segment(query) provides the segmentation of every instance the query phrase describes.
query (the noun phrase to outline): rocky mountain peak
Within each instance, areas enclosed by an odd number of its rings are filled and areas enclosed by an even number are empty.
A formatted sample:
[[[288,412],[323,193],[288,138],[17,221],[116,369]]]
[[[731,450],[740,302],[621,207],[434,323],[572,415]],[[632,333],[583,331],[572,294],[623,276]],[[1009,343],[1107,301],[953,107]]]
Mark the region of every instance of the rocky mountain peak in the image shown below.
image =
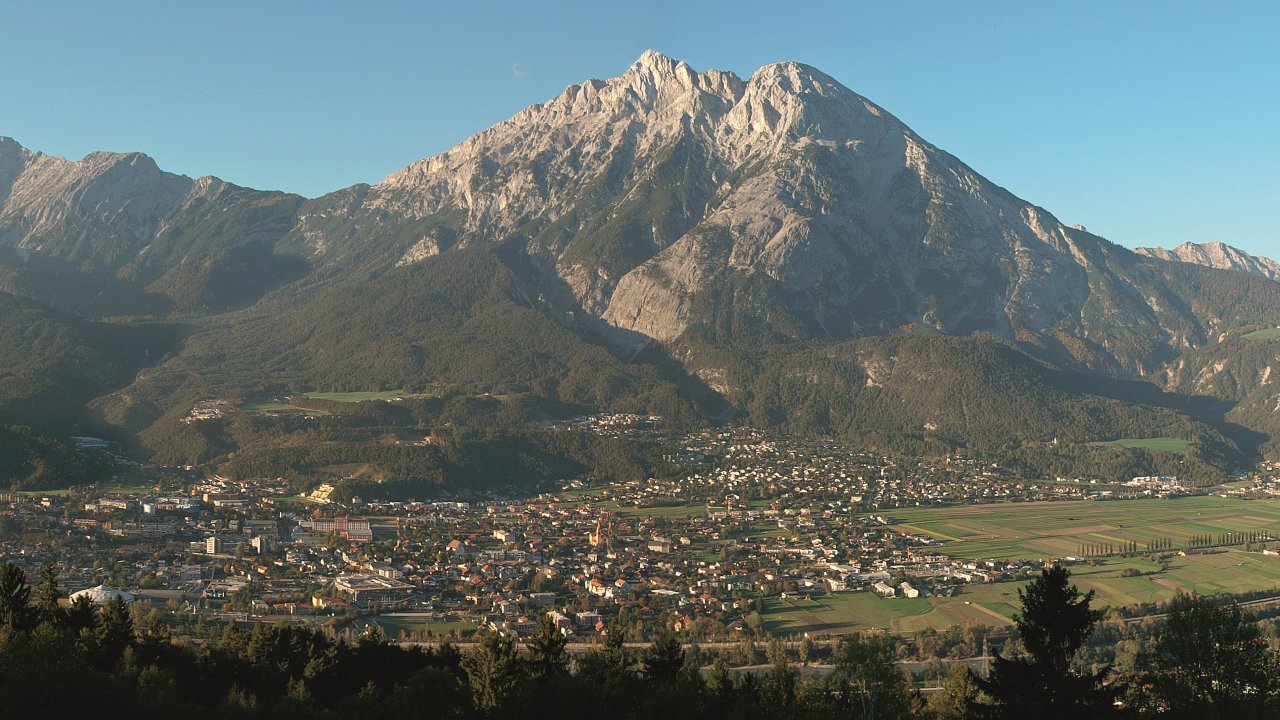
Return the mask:
[[[663,342],[673,341],[698,320],[693,299],[739,273],[767,279],[795,301],[817,292],[823,312],[808,321],[821,333],[846,338],[914,322],[944,332],[992,330],[1005,335],[1071,322],[1089,292],[1083,267],[1093,261],[1056,219],[1004,191],[920,137],[889,113],[815,68],[794,61],[760,67],[746,82],[731,72],[705,71],[649,50],[617,78],[581,82],[440,154],[414,163],[349,201],[303,214],[298,234],[308,252],[346,258],[345,244],[325,218],[339,215],[358,225],[380,225],[383,214],[423,226],[403,233],[396,247],[382,247],[376,263],[413,264],[455,248],[519,237],[550,277],[538,280],[556,288],[555,311],[593,317],[616,329]]]
[[[1280,282],[1280,263],[1268,258],[1254,255],[1220,241],[1212,241],[1201,244],[1186,242],[1171,250],[1157,247],[1136,248],[1135,253],[1164,260],[1183,262],[1221,269],[1241,271]]]
[[[0,136],[0,159],[24,156],[30,156],[31,153],[14,139],[6,136]]]
[[[10,137],[0,136],[0,204],[2,204],[8,196],[13,183],[31,161],[33,154]]]
[[[617,80],[629,82],[634,88],[636,83],[658,89],[674,83],[678,91],[698,91],[719,96],[731,102],[741,95],[744,83],[736,74],[727,71],[711,70],[699,72],[683,61],[673,59],[653,50],[648,50]]]
[[[627,73],[633,75],[647,76],[651,78],[674,77],[690,84],[697,73],[684,61],[677,60],[649,48],[632,65]]]
[[[644,156],[689,134],[709,141],[723,117],[740,99],[747,85],[732,72],[700,71],[654,51],[647,51],[621,76],[605,80],[594,79],[571,85],[555,98],[528,107],[511,118],[477,134],[441,154],[418,161],[382,180],[371,193],[369,204],[423,217],[450,207],[467,209],[474,227],[486,226],[500,232],[517,224],[494,214],[507,215],[511,207],[529,208],[534,201],[545,208],[573,201],[578,183],[590,183],[609,172],[617,172],[625,158]],[[491,185],[498,175],[514,181],[501,188]],[[553,174],[563,178],[557,185],[547,182]],[[479,187],[492,187],[492,194],[477,193]]]

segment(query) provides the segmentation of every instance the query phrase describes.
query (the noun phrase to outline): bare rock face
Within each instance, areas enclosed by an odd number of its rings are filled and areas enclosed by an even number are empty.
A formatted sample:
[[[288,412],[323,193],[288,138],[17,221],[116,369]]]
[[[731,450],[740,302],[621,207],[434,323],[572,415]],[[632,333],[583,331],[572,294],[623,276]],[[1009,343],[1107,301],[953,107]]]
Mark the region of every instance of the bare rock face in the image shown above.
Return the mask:
[[[184,254],[181,240],[174,246],[173,235],[180,229],[199,236],[191,230],[201,222],[236,205],[263,207],[294,196],[244,189],[213,177],[191,178],[161,171],[150,157],[139,153],[95,152],[76,162],[26,150],[9,138],[0,138],[0,245],[83,266],[114,271],[140,260],[148,253],[174,252],[171,263],[181,263]],[[260,229],[249,225],[227,229],[237,237],[252,241]]]
[[[0,203],[4,203],[11,191],[14,182],[25,170],[32,160],[32,154],[11,138],[0,137]]]
[[[745,82],[730,72],[696,70],[650,50],[620,77],[577,84],[437,156],[414,163],[363,192],[355,203],[345,194],[302,212],[298,244],[322,263],[349,264],[356,253],[369,262],[402,265],[421,261],[454,247],[519,242],[544,274],[529,281],[557,314],[581,312],[628,336],[672,343],[698,321],[708,288],[722,288],[733,278],[757,278],[731,312],[767,314],[752,292],[785,299],[803,331],[844,339],[915,323],[948,333],[1081,332],[1084,302],[1099,291],[1089,283],[1124,283],[1101,263],[1099,252],[1125,252],[1011,195],[923,139],[882,108],[811,67],[789,61],[763,67]],[[1128,311],[1102,303],[1100,315]],[[390,233],[396,222],[411,229]]]
[[[1137,254],[1169,261],[1185,262],[1220,269],[1245,272],[1272,280],[1280,281],[1280,263],[1265,257],[1255,256],[1219,241],[1200,244],[1186,242],[1171,250],[1160,248],[1135,248]]]
[[[1192,303],[1151,268],[1176,256],[1131,253],[1014,196],[913,132],[889,112],[811,67],[790,61],[764,66],[744,80],[729,72],[703,71],[649,50],[619,77],[576,84],[436,156],[417,161],[373,186],[356,185],[311,201],[164,173],[145,155],[95,153],[76,163],[32,153],[0,138],[0,250],[7,247],[148,282],[174,298],[190,285],[227,286],[222,277],[267,265],[244,298],[275,286],[297,268],[278,259],[299,260],[315,285],[367,278],[471,248],[499,250],[517,277],[520,303],[628,346],[659,342],[684,358],[694,336],[732,342],[734,337],[840,341],[917,326],[952,335],[991,333],[1060,358],[1122,374],[1144,375],[1242,319],[1225,317],[1232,308]],[[1197,263],[1262,272],[1264,262],[1209,245],[1196,251]],[[227,247],[247,250],[234,258],[214,258]]]
[[[127,247],[135,252],[159,231],[165,214],[182,206],[185,197],[196,188],[190,179],[161,172],[150,158],[140,154],[92,153],[77,163],[41,154],[26,153],[26,162],[10,184],[0,216],[0,243],[78,261],[88,260],[103,243]],[[207,184],[199,192],[209,192]]]

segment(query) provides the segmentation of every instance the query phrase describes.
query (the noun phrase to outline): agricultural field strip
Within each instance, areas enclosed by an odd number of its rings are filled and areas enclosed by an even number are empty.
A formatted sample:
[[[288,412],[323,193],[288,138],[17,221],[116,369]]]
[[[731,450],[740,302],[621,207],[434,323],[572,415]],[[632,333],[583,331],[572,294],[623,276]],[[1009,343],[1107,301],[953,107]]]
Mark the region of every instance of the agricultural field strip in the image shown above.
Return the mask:
[[[336,402],[360,402],[372,400],[379,400],[388,401],[416,396],[403,390],[393,391],[365,391],[343,392],[306,392],[303,396],[312,399]]]
[[[1242,339],[1254,341],[1271,341],[1280,339],[1280,328],[1265,328],[1242,335]]]
[[[765,624],[771,630],[784,633],[811,632],[816,633],[845,632],[859,628],[880,627],[911,633],[926,628],[943,629],[958,624],[1007,624],[1015,611],[1016,593],[1026,582],[972,585],[956,598],[899,599],[883,600],[869,593],[852,593],[812,600],[770,602],[766,607]],[[1168,570],[1155,575],[1149,562],[1136,559],[1111,559],[1099,566],[1076,566],[1075,582],[1084,590],[1096,589],[1101,605],[1121,605],[1168,600],[1180,591],[1191,590],[1204,594],[1223,592],[1231,593],[1280,587],[1280,561],[1264,556],[1234,551],[1177,558]],[[1126,568],[1140,569],[1144,575],[1129,577],[1117,575]]]
[[[1011,505],[999,512],[988,506],[975,510],[971,508],[949,508],[897,511],[890,514],[905,529],[923,532],[943,540],[966,543],[966,556],[984,546],[1013,548],[1033,544],[1045,549],[1044,544],[1034,542],[1057,537],[1064,540],[1073,538],[1085,543],[1098,539],[1110,542],[1147,542],[1167,538],[1182,540],[1196,534],[1215,534],[1263,530],[1274,524],[1280,527],[1280,507],[1263,501],[1227,501],[1217,498],[1166,500],[1119,501],[1106,503],[1052,503]],[[955,520],[966,519],[964,530],[986,535],[980,538],[964,537],[943,531],[957,529]],[[1133,512],[1135,507],[1148,512],[1137,514]],[[1044,505],[1061,505],[1066,507],[1048,508]]]
[[[1158,437],[1156,438],[1121,438],[1116,440],[1093,442],[1088,444],[1101,447],[1124,448],[1137,448],[1178,453],[1186,453],[1191,443],[1184,439],[1168,437]]]
[[[939,538],[955,542],[965,542],[965,539],[948,535],[936,530],[930,530],[916,525],[906,524],[901,524],[897,527],[902,527],[919,532],[923,534],[931,535]]]

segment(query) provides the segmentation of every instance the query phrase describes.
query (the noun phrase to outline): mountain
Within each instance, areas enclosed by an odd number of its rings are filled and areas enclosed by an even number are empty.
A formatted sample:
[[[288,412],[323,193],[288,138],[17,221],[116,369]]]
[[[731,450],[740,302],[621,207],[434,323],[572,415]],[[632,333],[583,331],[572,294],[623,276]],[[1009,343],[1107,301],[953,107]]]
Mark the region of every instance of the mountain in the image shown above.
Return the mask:
[[[703,73],[649,51],[621,77],[576,84],[546,104],[534,105],[442,154],[410,165],[376,185],[352,187],[303,206],[298,228],[282,245],[335,276],[421,263],[453,248],[515,246],[532,271],[522,277],[541,308],[552,317],[571,317],[625,346],[660,342],[682,355],[730,326],[777,339],[835,341],[882,334],[911,323],[956,336],[981,331],[1036,346],[1043,355],[1116,374],[1149,374],[1185,348],[1197,346],[1228,327],[1261,319],[1238,308],[1192,299],[1161,264],[1056,220],[1051,214],[1015,197],[923,139],[883,109],[809,66],[785,62],[762,68],[745,81],[718,70]]]
[[[107,391],[132,381],[139,369],[159,362],[163,356],[179,347],[182,328],[168,324],[118,324],[89,322],[43,306],[33,301],[0,293],[0,424],[34,425],[46,431],[64,429],[79,416],[86,402]]]
[[[181,317],[193,327],[181,351],[124,387],[92,400],[93,414],[167,457],[206,460],[238,442],[177,423],[195,401],[207,397],[253,398],[306,389],[408,388],[464,396],[531,398],[581,408],[644,410],[683,418],[735,416],[790,431],[832,434],[879,447],[963,447],[1017,454],[1057,439],[1077,444],[1120,436],[1178,435],[1194,441],[1193,459],[1225,467],[1265,440],[1228,414],[1258,389],[1261,375],[1242,371],[1231,383],[1189,381],[1212,367],[1215,348],[1280,320],[1280,285],[1265,279],[1126,250],[1020,199],[925,140],[884,109],[810,66],[788,62],[764,66],[745,80],[721,70],[702,72],[650,50],[620,77],[579,83],[434,157],[415,162],[374,185],[357,185],[310,200],[162,173],[145,156],[95,154],[73,164],[0,142],[0,276],[12,290],[85,314]],[[1047,459],[1036,471],[1067,470]]]
[[[85,404],[95,397],[131,382],[140,368],[154,364],[180,344],[181,328],[163,324],[124,325],[88,322],[30,301],[0,292],[0,482],[7,486],[37,489],[82,478],[83,466],[65,443],[68,435],[99,430],[83,424]]]
[[[29,151],[10,138],[0,138],[0,290],[27,295],[88,315],[162,315],[216,311],[246,305],[267,291],[301,274],[304,264],[272,254],[272,245],[295,225],[300,196],[242,188],[211,177],[194,179],[161,171],[152,159],[139,153],[93,153],[76,162]]]
[[[1280,281],[1280,263],[1265,257],[1255,256],[1219,241],[1200,244],[1186,242],[1173,249],[1138,247],[1133,251],[1138,254],[1163,260],[1184,262],[1215,268],[1245,272],[1276,281]]]

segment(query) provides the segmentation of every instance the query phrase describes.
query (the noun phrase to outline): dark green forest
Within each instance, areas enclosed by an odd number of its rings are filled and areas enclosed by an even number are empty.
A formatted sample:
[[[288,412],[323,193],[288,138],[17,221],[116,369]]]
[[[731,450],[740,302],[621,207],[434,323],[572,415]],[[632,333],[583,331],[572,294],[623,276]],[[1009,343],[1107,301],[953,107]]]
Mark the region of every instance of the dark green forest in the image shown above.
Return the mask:
[[[86,322],[28,301],[0,295],[9,311],[0,317],[0,425],[25,425],[51,437],[65,437],[69,428],[122,441],[135,454],[163,464],[198,464],[236,456],[232,471],[305,474],[319,467],[372,461],[420,486],[470,485],[475,463],[439,460],[430,453],[371,448],[372,430],[451,428],[453,433],[487,433],[591,411],[642,412],[662,415],[673,429],[735,421],[792,434],[836,438],[858,449],[932,455],[960,450],[1015,464],[1031,477],[1171,474],[1208,484],[1272,448],[1274,396],[1258,383],[1274,358],[1273,343],[1241,341],[1238,334],[1187,355],[1170,393],[1144,382],[1100,375],[1061,359],[1081,352],[983,334],[952,338],[914,327],[838,342],[818,337],[812,317],[785,311],[796,304],[767,282],[743,277],[700,299],[695,324],[669,349],[614,344],[593,323],[570,313],[557,316],[543,298],[560,290],[529,284],[528,257],[508,247],[459,249],[416,265],[314,288],[285,282],[291,269],[256,245],[241,243],[214,260],[175,268],[172,273],[224,273],[227,277],[180,296],[192,314],[235,305],[234,297],[286,283],[251,308],[194,320],[191,326]],[[180,423],[195,402],[213,397],[245,402],[314,390],[345,391],[400,389],[433,397],[353,410],[317,401],[299,403],[343,419],[297,433],[241,420],[226,426]],[[1219,313],[1244,291],[1224,281],[1236,274],[1165,269],[1163,282],[1191,283],[1203,291],[1207,310]],[[516,482],[571,467],[512,445],[521,457],[491,470]],[[1088,443],[1124,437],[1177,437],[1190,442],[1186,454],[1096,448]],[[1233,310],[1236,322],[1258,321],[1271,305],[1266,297]],[[8,464],[9,483],[26,483],[35,455]],[[484,398],[500,403],[500,411],[458,407]],[[1224,363],[1225,370],[1202,382],[1199,369]],[[322,449],[298,447],[310,438],[330,444]],[[1152,273],[1141,263],[1123,272]],[[45,464],[60,451],[48,445]]]

